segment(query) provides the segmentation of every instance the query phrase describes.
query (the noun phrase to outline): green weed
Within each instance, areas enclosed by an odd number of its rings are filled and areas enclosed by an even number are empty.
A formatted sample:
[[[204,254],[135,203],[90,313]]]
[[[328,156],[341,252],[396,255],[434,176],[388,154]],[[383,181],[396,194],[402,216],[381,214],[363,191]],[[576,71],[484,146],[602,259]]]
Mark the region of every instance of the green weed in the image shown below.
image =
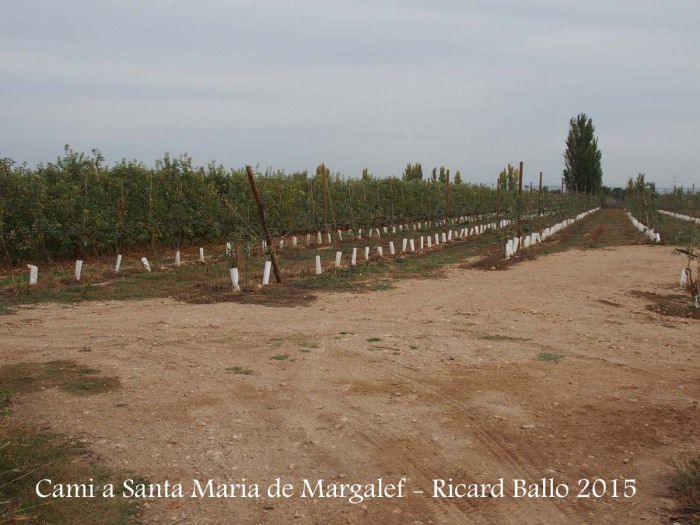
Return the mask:
[[[688,517],[689,523],[700,523],[700,454],[686,461],[676,462],[672,463],[676,473],[676,478],[673,486],[673,490],[681,506],[680,510]]]
[[[250,375],[253,373],[251,369],[247,368],[244,368],[240,366],[232,366],[234,367],[225,368],[228,373],[239,375]]]
[[[543,352],[536,355],[534,359],[540,361],[551,362],[558,363],[566,357],[564,355],[545,352]]]
[[[518,337],[513,337],[505,335],[498,334],[496,335],[485,335],[480,337],[480,339],[491,341],[499,342],[506,341],[530,341],[530,339]]]

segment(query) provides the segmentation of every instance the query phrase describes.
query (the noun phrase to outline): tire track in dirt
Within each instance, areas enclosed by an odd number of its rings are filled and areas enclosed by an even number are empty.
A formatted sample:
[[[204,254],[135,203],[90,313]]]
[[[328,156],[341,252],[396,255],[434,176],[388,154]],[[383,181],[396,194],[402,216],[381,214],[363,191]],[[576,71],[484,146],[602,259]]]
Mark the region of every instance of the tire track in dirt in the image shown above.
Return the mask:
[[[255,419],[245,410],[240,416],[249,432],[253,431],[253,442],[270,444],[270,434],[283,436],[289,441],[308,441],[314,437],[314,446],[309,455],[314,457],[313,463],[341,472],[346,468],[337,459],[330,449],[314,436],[320,430],[313,422],[324,418],[318,416],[319,406],[311,406],[312,402],[305,394],[316,391],[324,380],[323,362],[328,356],[321,350],[314,350],[303,354],[305,358],[302,366],[293,368],[294,382],[299,384],[298,388],[292,389],[292,384],[282,389],[262,389],[251,384],[240,383],[233,385],[217,377],[221,372],[220,368],[210,365],[210,356],[204,355],[200,358],[180,356],[175,360],[167,356],[167,352],[146,353],[155,366],[173,366],[177,370],[182,369],[184,362],[194,366],[198,370],[206,373],[198,379],[208,385],[221,389],[238,398],[244,398],[258,404],[263,400],[272,401],[275,410],[258,411]],[[257,522],[266,523],[280,512],[285,512],[285,507],[276,508],[268,512],[256,508]],[[350,512],[344,516],[344,522],[353,525],[364,525],[368,518],[361,513]],[[330,405],[332,398],[313,400],[331,413],[341,413],[346,408],[336,404]],[[351,362],[366,361],[367,357],[357,351],[348,353]],[[315,509],[306,508],[307,513],[323,512],[323,508]],[[292,344],[296,345],[299,341],[293,340]],[[335,416],[328,416],[330,421]],[[297,505],[290,500],[293,506]],[[184,374],[189,372],[189,367]]]
[[[285,405],[284,411],[279,412],[284,415],[267,414],[272,425],[276,425],[284,431],[290,431],[299,432],[300,428],[298,424],[300,420],[309,422],[309,413],[314,420],[327,424],[332,424],[336,414],[346,412],[348,407],[337,403],[330,397],[317,400],[318,405],[314,407],[309,406],[309,401],[298,394],[289,405]],[[348,360],[351,368],[361,367],[367,363],[368,356],[360,350],[340,350],[334,348],[321,351],[312,351],[305,354],[309,358],[301,370],[294,370],[297,374],[295,381],[304,386],[300,389],[305,393],[318,391],[318,387],[327,381],[328,377],[323,374],[324,361],[329,357],[328,352],[341,352],[344,359]],[[328,445],[324,446],[323,442],[327,440],[315,442],[316,448],[314,455],[316,464],[324,465],[325,469],[333,468],[339,473],[349,466],[339,461]],[[360,512],[346,512],[343,516],[343,522],[352,525],[365,525],[368,519],[367,515]],[[312,435],[319,430],[330,430],[323,427],[317,427],[310,430],[304,429],[306,436]],[[352,437],[363,437],[362,433],[353,432]],[[383,509],[378,509],[380,515],[387,511]],[[367,426],[372,424],[368,421],[361,426]],[[352,459],[356,461],[360,459],[359,455]],[[383,448],[377,447],[378,451]]]
[[[462,523],[468,523],[476,525],[496,525],[500,523],[483,514],[481,509],[470,498],[458,498],[446,500],[442,498],[435,498],[429,495],[423,494],[423,496],[411,493],[410,497],[420,497],[421,501],[441,524]],[[410,454],[394,452],[395,448],[386,446],[377,433],[368,428],[357,431],[356,435],[368,443],[375,449],[381,451],[383,458],[389,457],[392,469],[401,468],[406,468],[409,479],[419,480],[421,487],[432,486],[434,479],[442,479],[443,477],[436,469],[418,465]]]
[[[504,438],[499,432],[489,430],[476,425],[470,425],[470,431],[476,443],[482,448],[501,465],[513,465],[517,468],[510,468],[500,476],[511,480],[515,478],[531,480],[536,479],[542,474],[544,459],[532,446],[521,452],[516,449],[512,449],[500,444]],[[475,407],[457,401],[452,397],[431,387],[424,382],[417,382],[414,377],[398,371],[394,368],[387,367],[387,374],[395,378],[411,382],[428,394],[459,413],[463,414],[479,412]],[[541,498],[538,502],[546,504],[548,513],[550,519],[555,516],[561,518],[561,523],[585,523],[579,514],[565,506],[560,506],[548,498]],[[526,499],[509,498],[507,508],[502,510],[507,511],[509,516],[515,518],[515,523],[527,523],[531,515],[531,503]],[[439,474],[435,479],[443,479]],[[553,521],[548,521],[544,523],[553,523]],[[482,416],[482,420],[487,419]]]
[[[407,468],[408,477],[419,481],[421,488],[432,487],[434,479],[443,479],[443,475],[433,468],[419,465],[411,454],[397,452],[395,447],[384,442],[378,433],[372,429],[371,422],[367,422],[363,427],[355,432],[355,436],[366,442],[375,450],[381,452],[382,460],[392,470]],[[468,523],[476,525],[496,525],[500,523],[481,513],[483,509],[469,498],[458,498],[446,500],[442,498],[434,498],[428,495],[421,496],[411,494],[411,497],[419,497],[422,505],[442,524],[463,523]],[[370,357],[365,351],[350,349],[342,349],[343,356],[349,358],[354,368],[365,364]],[[383,366],[381,376],[392,375],[397,378],[414,383],[414,378],[408,375],[390,371],[393,367]],[[391,361],[381,360],[382,365]],[[386,356],[389,352],[383,352]]]

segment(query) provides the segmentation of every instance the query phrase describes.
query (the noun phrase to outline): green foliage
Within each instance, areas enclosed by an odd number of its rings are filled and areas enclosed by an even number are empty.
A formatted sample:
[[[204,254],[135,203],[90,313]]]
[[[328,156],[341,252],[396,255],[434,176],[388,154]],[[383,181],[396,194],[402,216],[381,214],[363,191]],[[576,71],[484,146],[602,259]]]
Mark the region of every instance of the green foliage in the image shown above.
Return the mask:
[[[545,352],[543,352],[536,355],[534,359],[540,361],[551,362],[558,363],[566,357],[560,354]]]
[[[237,375],[250,375],[253,373],[251,369],[242,367],[240,366],[232,366],[234,367],[229,367],[225,369],[227,373],[229,373]]]
[[[676,472],[676,478],[673,489],[681,507],[680,509],[688,518],[690,523],[695,523],[700,522],[700,454],[685,461],[673,462],[672,464]]]
[[[97,370],[79,365],[73,361],[61,360],[41,364],[32,362],[28,363],[23,362],[0,367],[0,382],[4,387],[6,392],[32,392],[47,388],[56,387],[75,395],[82,395],[97,394],[117,390],[120,385],[119,378],[115,377],[98,375]]]
[[[660,209],[692,216],[697,216],[700,206],[700,194],[695,193],[694,188],[688,189],[681,187],[674,187],[671,192],[663,195],[659,195],[657,202]]]
[[[519,180],[520,174],[519,170],[509,163],[499,174],[498,182],[500,190],[500,212],[501,217],[515,222],[520,215],[520,201],[518,192],[519,186]]]
[[[423,176],[422,167],[420,163],[417,163],[413,165],[409,163],[404,171],[403,180],[422,180]]]
[[[134,500],[120,497],[103,497],[99,488],[109,482],[119,487],[121,480],[130,474],[113,472],[93,460],[87,461],[92,455],[86,447],[63,436],[48,434],[38,429],[0,421],[0,520],[2,524],[19,523],[54,525],[85,522],[94,525],[126,525],[139,523],[136,514],[137,508]],[[36,492],[37,484],[43,479],[50,479],[57,483],[95,485],[94,497],[73,497],[38,499]],[[50,490],[45,483],[41,489]]]
[[[500,334],[494,335],[485,335],[481,337],[481,339],[498,342],[507,341],[529,341],[529,339],[524,338],[516,337]]]
[[[563,173],[564,180],[567,190],[584,193],[598,193],[602,185],[601,153],[598,147],[598,139],[594,136],[595,130],[592,121],[584,112],[570,120],[570,127],[566,141],[565,166]]]
[[[657,205],[658,195],[656,191],[654,182],[645,182],[645,174],[640,173],[635,180],[630,177],[627,185],[626,192],[625,205],[628,211],[636,218],[650,228],[658,229],[659,217]]]
[[[499,184],[501,191],[511,192],[515,191],[517,192],[519,185],[519,180],[520,174],[518,169],[513,166],[509,163],[506,168],[500,172],[499,177]]]
[[[32,169],[6,158],[0,161],[0,258],[10,265],[32,260],[92,257],[166,246],[178,249],[203,243],[230,242],[240,244],[262,237],[256,207],[244,169],[229,169],[214,163],[197,167],[188,155],[173,157],[167,154],[150,168],[141,162],[123,160],[107,167],[98,149],[89,154],[78,153],[66,146],[64,155],[52,163],[42,164]],[[461,182],[461,174],[455,174],[455,184],[450,185],[448,205],[446,184],[437,184],[437,169],[432,170],[432,179],[422,180],[422,165],[418,163],[408,166],[403,179],[373,177],[365,167],[362,178],[345,178],[334,174],[322,163],[313,175],[269,170],[255,175],[266,209],[268,225],[272,236],[312,233],[326,226],[324,215],[324,177],[325,181],[329,229],[364,228],[413,221],[492,212],[496,207],[496,191],[486,186]],[[500,189],[517,187],[517,171],[509,165],[505,177],[507,184]],[[446,180],[447,169],[440,167],[441,179]],[[501,209],[514,206],[505,199]]]
[[[324,177],[329,177],[330,175],[330,169],[326,168],[324,163],[323,163],[318,166],[317,165],[316,174],[317,176],[321,177],[326,176]]]

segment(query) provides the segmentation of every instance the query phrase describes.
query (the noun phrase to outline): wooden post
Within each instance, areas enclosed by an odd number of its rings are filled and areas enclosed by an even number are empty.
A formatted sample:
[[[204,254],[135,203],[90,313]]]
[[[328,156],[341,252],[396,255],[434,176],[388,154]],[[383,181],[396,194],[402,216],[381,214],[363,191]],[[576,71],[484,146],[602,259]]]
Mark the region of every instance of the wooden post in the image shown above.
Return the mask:
[[[522,226],[521,222],[522,210],[522,192],[523,170],[523,163],[524,162],[520,161],[519,168],[519,185],[518,204],[517,229],[517,233],[518,237],[522,237]]]
[[[251,166],[247,165],[246,170],[249,182],[251,186],[257,206],[266,242],[270,252],[271,260],[275,274],[276,280],[279,284],[282,282],[281,272],[274,249],[269,231],[266,222],[264,206],[262,199],[259,192]]]
[[[325,168],[325,165],[322,164],[323,168],[323,173],[322,177],[323,185],[323,197],[324,219],[324,233],[328,228],[328,221],[327,198],[327,180],[329,173],[329,169]]]
[[[450,169],[446,170],[446,195],[445,216],[445,220],[447,220],[449,216],[450,192],[450,174],[449,170]]]
[[[560,200],[559,198],[560,204],[560,218],[559,216],[560,220],[562,215],[563,217],[563,205],[564,199],[563,194],[564,196],[564,179],[562,176],[561,181],[561,185]]]
[[[542,172],[540,172],[539,177],[539,181],[538,202],[538,209],[537,230],[539,233],[540,229],[540,225],[541,226],[540,222],[542,210],[541,206],[542,190]]]
[[[499,222],[500,200],[500,175],[497,180],[496,195],[496,219],[497,227],[500,226]]]

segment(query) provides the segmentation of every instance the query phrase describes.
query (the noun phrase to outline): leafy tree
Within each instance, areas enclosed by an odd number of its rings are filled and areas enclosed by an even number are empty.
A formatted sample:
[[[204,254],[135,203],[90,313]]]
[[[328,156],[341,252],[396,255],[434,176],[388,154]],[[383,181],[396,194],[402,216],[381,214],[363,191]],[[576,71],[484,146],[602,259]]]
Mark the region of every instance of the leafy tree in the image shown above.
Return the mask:
[[[594,136],[595,130],[592,121],[584,112],[570,120],[570,126],[566,142],[566,150],[564,154],[565,166],[563,173],[564,180],[567,190],[583,193],[598,193],[602,185],[601,153],[598,147],[598,139]]]
[[[623,201],[625,197],[625,192],[624,188],[616,187],[611,190],[611,197],[617,201]]]
[[[502,170],[499,175],[499,185],[502,190],[506,191],[513,190],[517,190],[519,186],[519,170],[509,163],[507,167]]]
[[[630,177],[627,184],[625,205],[630,212],[647,226],[651,228],[656,228],[658,224],[658,215],[657,204],[658,194],[655,187],[655,183],[645,181],[645,174],[640,173],[635,180]]]
[[[515,222],[520,216],[522,212],[522,202],[519,196],[519,184],[520,170],[509,163],[499,174],[500,202],[500,209],[503,217]]]
[[[414,166],[409,163],[406,168],[403,175],[403,180],[422,180],[423,176],[421,163],[416,163]]]
[[[457,170],[455,174],[454,180],[454,184],[460,184],[462,183],[461,174],[459,170]]]
[[[418,180],[422,180],[423,177],[422,166],[419,162],[414,165],[413,174],[413,178]]]
[[[327,166],[323,163],[316,167],[316,175],[320,177],[324,177],[322,176],[329,177],[330,175],[330,169],[325,167]]]
[[[442,166],[440,167],[439,176],[439,181],[444,184],[446,181],[446,171],[444,166]]]
[[[226,168],[213,162],[205,166],[196,166],[188,155],[171,156],[167,154],[150,167],[139,161],[122,160],[110,167],[97,149],[86,155],[67,147],[63,156],[33,169],[0,156],[0,265],[51,258],[96,257],[112,254],[169,246],[175,248],[225,241],[239,243],[259,237],[257,209],[252,197],[245,170]],[[362,179],[330,176],[330,171],[323,163],[316,171],[287,174],[269,169],[256,175],[260,191],[266,203],[268,224],[273,235],[313,232],[320,228],[371,227],[396,221],[406,222],[413,218],[484,213],[495,209],[496,192],[486,186],[455,182],[449,189],[449,201],[443,184],[433,184],[431,178],[403,181],[396,178],[376,178],[366,169]],[[517,203],[517,170],[511,166],[504,171],[505,184],[501,186],[501,210],[511,210]],[[584,197],[567,195],[562,200],[586,204]],[[411,177],[420,176],[422,169],[419,164],[411,166]],[[551,209],[557,199],[545,202],[544,209]]]

